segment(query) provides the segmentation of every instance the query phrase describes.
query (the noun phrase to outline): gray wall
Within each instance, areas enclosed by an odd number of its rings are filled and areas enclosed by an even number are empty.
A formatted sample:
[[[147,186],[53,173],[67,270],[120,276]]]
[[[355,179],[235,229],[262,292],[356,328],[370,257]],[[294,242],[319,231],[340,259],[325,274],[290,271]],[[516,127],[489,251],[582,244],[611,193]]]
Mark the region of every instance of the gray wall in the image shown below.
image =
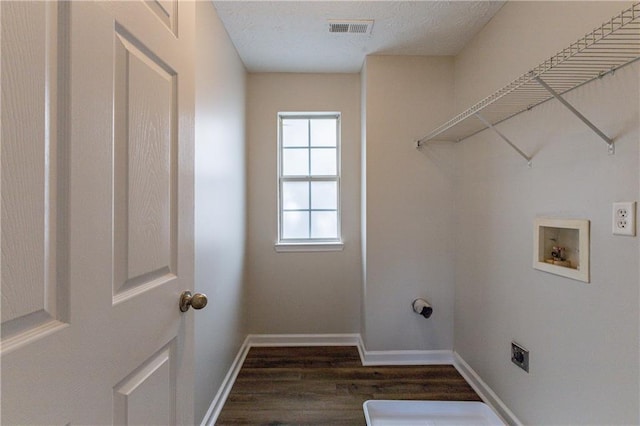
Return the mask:
[[[455,187],[456,257],[455,349],[525,424],[637,424],[639,420],[639,238],[611,236],[612,202],[639,200],[639,63],[570,93],[566,99],[616,140],[616,155],[609,156],[604,142],[555,100],[547,103],[498,126],[527,153],[535,153],[532,168],[492,132],[485,131],[456,145],[459,172]],[[623,9],[630,3],[592,2],[509,2],[456,59],[456,102],[462,108],[518,76]],[[532,269],[533,224],[535,216],[550,216],[591,220],[591,283],[585,283]],[[510,363],[510,340],[516,340],[531,351],[531,371],[527,374]]]
[[[211,2],[196,2],[196,104],[195,167],[195,290],[208,294],[209,304],[205,309],[195,313],[196,350],[195,419],[201,421],[232,363],[246,334],[244,302],[244,263],[246,216],[245,186],[245,69],[219,20]]]
[[[365,67],[366,80],[363,85],[366,110],[364,117],[366,133],[363,143],[366,154],[366,184],[363,238],[365,242],[364,314],[363,336],[368,350],[426,350],[453,349],[453,313],[454,291],[453,274],[454,244],[452,224],[454,170],[451,144],[417,151],[414,142],[451,115],[453,103],[453,57],[368,56]],[[411,311],[411,302],[418,297],[429,299],[435,310],[428,321]]]
[[[248,267],[249,297],[243,313],[249,319],[249,332],[254,333],[356,333],[360,331],[360,286],[361,282],[360,229],[360,79],[358,74],[272,74],[249,74],[247,103],[248,161]],[[342,111],[341,163],[342,225],[344,251],[331,252],[277,253],[274,249],[277,233],[277,202],[276,198],[277,178],[277,114],[281,111]]]

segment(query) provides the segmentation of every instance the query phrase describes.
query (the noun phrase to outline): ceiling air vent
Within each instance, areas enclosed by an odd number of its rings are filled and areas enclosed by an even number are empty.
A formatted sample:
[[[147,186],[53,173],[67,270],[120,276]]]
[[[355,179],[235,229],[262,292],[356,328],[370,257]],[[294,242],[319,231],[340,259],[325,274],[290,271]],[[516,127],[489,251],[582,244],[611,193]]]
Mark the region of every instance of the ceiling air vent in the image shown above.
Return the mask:
[[[329,20],[329,33],[340,33],[363,34],[370,34],[373,26],[374,20]]]

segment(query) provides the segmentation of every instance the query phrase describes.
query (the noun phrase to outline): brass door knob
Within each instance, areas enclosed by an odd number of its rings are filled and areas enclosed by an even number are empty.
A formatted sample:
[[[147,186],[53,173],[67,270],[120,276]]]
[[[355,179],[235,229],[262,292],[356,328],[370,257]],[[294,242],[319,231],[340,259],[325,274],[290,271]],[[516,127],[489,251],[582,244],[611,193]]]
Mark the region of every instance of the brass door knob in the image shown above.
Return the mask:
[[[181,312],[185,312],[189,310],[190,306],[197,310],[204,308],[207,305],[208,301],[206,294],[198,293],[193,294],[189,291],[184,291],[181,295],[179,305]]]

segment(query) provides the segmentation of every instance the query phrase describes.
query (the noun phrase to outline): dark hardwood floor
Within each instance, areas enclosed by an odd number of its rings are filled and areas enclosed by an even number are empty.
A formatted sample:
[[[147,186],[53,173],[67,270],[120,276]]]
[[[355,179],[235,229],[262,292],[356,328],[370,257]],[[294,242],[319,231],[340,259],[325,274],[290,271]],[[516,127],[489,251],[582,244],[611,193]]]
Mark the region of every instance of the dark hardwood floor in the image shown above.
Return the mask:
[[[479,397],[460,375],[452,365],[415,366],[363,367],[356,347],[255,347],[250,350],[229,396],[217,421],[216,425],[280,425],[289,424],[366,425],[362,405],[367,399],[440,400],[481,401]]]

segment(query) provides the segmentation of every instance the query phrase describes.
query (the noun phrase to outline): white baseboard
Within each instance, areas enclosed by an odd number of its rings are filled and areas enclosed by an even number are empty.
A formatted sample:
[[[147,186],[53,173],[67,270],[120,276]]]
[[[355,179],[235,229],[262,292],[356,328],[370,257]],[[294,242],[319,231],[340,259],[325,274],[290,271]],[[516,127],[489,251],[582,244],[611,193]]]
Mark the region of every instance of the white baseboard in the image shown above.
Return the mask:
[[[201,423],[201,426],[213,426],[215,423],[222,409],[233,386],[242,366],[250,348],[247,337],[244,341],[239,350],[216,395],[210,405]]]
[[[200,426],[209,426],[214,425],[223,407],[246,357],[251,347],[337,346],[356,346],[363,366],[386,365],[431,365],[440,364],[453,365],[482,399],[507,423],[513,425],[523,425],[489,387],[465,361],[455,352],[448,350],[423,351],[419,350],[395,351],[370,351],[366,350],[360,334],[284,334],[282,335],[248,335],[242,345],[208,410]]]
[[[453,364],[459,372],[486,404],[490,406],[507,424],[521,426],[522,424],[515,415],[504,403],[497,395],[464,360],[458,353],[453,352]]]
[[[453,361],[452,351],[448,350],[432,350],[428,351],[416,350],[394,351],[368,351],[365,348],[361,354],[362,364],[365,366],[388,365],[433,365],[444,364],[451,365]]]
[[[273,347],[314,346],[357,346],[363,366],[386,365],[416,365],[453,364],[453,355],[451,350],[424,351],[418,350],[394,351],[368,351],[365,347],[360,334],[284,334],[282,335],[248,335],[247,340],[250,347],[269,346]]]
[[[314,346],[356,346],[360,345],[361,339],[359,334],[272,334],[250,335],[247,336],[247,342],[250,347],[266,347],[264,346],[276,347]]]

